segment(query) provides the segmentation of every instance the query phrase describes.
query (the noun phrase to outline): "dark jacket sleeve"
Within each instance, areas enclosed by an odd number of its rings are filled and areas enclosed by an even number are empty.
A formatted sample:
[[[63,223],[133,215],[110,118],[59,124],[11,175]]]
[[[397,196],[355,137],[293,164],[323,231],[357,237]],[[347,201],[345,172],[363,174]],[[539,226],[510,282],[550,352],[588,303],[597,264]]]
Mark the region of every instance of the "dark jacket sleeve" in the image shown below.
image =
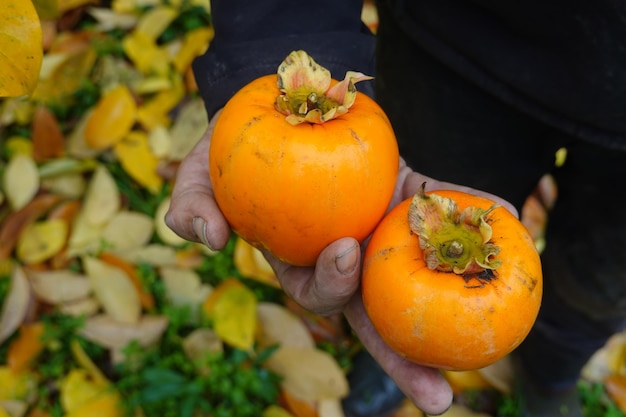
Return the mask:
[[[362,0],[321,0],[307,3],[287,1],[212,0],[211,7],[215,36],[206,53],[195,60],[193,64],[194,74],[210,118],[233,94],[246,84],[259,76],[274,73],[281,62],[291,51],[303,49],[321,65],[329,69],[334,78],[342,79],[348,70],[360,71],[368,75],[374,75],[374,61],[375,39],[361,21]],[[359,90],[373,95],[373,82],[359,83]]]

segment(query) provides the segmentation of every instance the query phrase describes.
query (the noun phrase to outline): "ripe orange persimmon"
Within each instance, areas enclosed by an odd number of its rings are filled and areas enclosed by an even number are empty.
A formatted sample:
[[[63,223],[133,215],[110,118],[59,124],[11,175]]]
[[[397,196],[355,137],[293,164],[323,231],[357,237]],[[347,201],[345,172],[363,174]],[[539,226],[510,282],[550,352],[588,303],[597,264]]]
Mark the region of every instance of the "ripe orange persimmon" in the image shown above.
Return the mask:
[[[504,208],[487,199],[462,192],[446,190],[426,193],[423,188],[411,199],[407,199],[392,209],[381,222],[373,234],[365,253],[362,286],[364,306],[368,315],[382,338],[398,353],[415,363],[447,370],[467,370],[485,367],[504,357],[518,346],[528,334],[538,314],[543,289],[540,259],[531,237],[518,219]]]
[[[260,77],[245,86],[230,99],[217,119],[211,140],[209,155],[210,175],[217,204],[234,231],[253,246],[266,249],[282,260],[295,265],[313,265],[322,249],[338,238],[348,236],[363,240],[371,233],[386,211],[394,190],[398,170],[399,156],[394,134],[386,115],[374,101],[355,89],[354,82],[369,78],[359,73],[348,72],[342,82],[331,80],[330,73],[302,51],[294,51],[280,65],[277,74]]]

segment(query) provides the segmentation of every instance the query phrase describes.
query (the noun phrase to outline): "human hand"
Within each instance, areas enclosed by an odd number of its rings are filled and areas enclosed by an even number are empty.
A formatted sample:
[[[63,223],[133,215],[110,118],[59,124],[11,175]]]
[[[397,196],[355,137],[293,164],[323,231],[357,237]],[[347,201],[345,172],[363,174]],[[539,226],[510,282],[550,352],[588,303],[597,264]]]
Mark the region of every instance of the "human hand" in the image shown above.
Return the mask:
[[[362,343],[403,392],[418,408],[431,415],[442,414],[452,403],[452,391],[438,370],[410,363],[395,353],[379,336],[365,312],[360,291],[361,259],[362,247],[354,238],[346,237],[332,243],[322,251],[314,267],[297,267],[281,262],[268,252],[264,253],[278,277],[285,292],[306,309],[324,315],[343,313]],[[178,170],[170,207],[165,219],[168,226],[186,240],[202,242],[213,250],[223,249],[230,238],[230,227],[215,202],[208,172],[208,153],[212,129],[217,117],[214,117],[205,135],[183,161]],[[401,161],[396,189],[390,207],[413,195],[425,180],[429,189],[451,188],[472,191],[468,188],[440,182],[414,172]],[[507,208],[514,210],[509,204]]]

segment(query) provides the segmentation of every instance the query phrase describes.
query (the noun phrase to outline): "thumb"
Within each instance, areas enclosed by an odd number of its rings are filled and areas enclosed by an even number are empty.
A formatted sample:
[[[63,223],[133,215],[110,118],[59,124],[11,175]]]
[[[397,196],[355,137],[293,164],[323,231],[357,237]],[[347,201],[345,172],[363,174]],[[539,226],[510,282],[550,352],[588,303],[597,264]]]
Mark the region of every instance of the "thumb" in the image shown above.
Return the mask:
[[[315,268],[293,266],[280,261],[267,252],[265,255],[276,274],[286,294],[307,310],[323,315],[341,313],[359,287],[360,265],[361,252],[359,243],[355,239],[349,238],[342,238],[332,243],[324,249],[318,258]]]

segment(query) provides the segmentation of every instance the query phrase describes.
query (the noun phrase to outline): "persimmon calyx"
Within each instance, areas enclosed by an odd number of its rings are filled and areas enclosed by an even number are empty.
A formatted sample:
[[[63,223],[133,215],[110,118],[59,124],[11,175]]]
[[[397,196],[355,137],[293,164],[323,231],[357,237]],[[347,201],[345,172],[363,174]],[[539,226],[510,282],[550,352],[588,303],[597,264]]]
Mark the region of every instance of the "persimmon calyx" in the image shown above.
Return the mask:
[[[304,50],[292,51],[279,66],[277,72],[278,78],[277,85],[282,94],[278,96],[275,103],[276,109],[287,116],[286,121],[293,125],[306,122],[320,124],[345,114],[355,101],[357,94],[355,84],[360,81],[374,79],[359,72],[347,71],[344,80],[331,87],[331,72],[315,62]]]
[[[425,194],[425,182],[413,197],[409,210],[409,223],[411,231],[418,235],[420,246],[424,254],[424,259],[429,269],[445,272],[452,272],[462,275],[477,274],[487,270],[494,270],[501,264],[500,260],[493,259],[500,251],[499,247],[490,241],[492,236],[492,228],[485,218],[499,205],[495,204],[486,210],[470,206],[461,211],[454,200],[440,196],[435,193]]]

